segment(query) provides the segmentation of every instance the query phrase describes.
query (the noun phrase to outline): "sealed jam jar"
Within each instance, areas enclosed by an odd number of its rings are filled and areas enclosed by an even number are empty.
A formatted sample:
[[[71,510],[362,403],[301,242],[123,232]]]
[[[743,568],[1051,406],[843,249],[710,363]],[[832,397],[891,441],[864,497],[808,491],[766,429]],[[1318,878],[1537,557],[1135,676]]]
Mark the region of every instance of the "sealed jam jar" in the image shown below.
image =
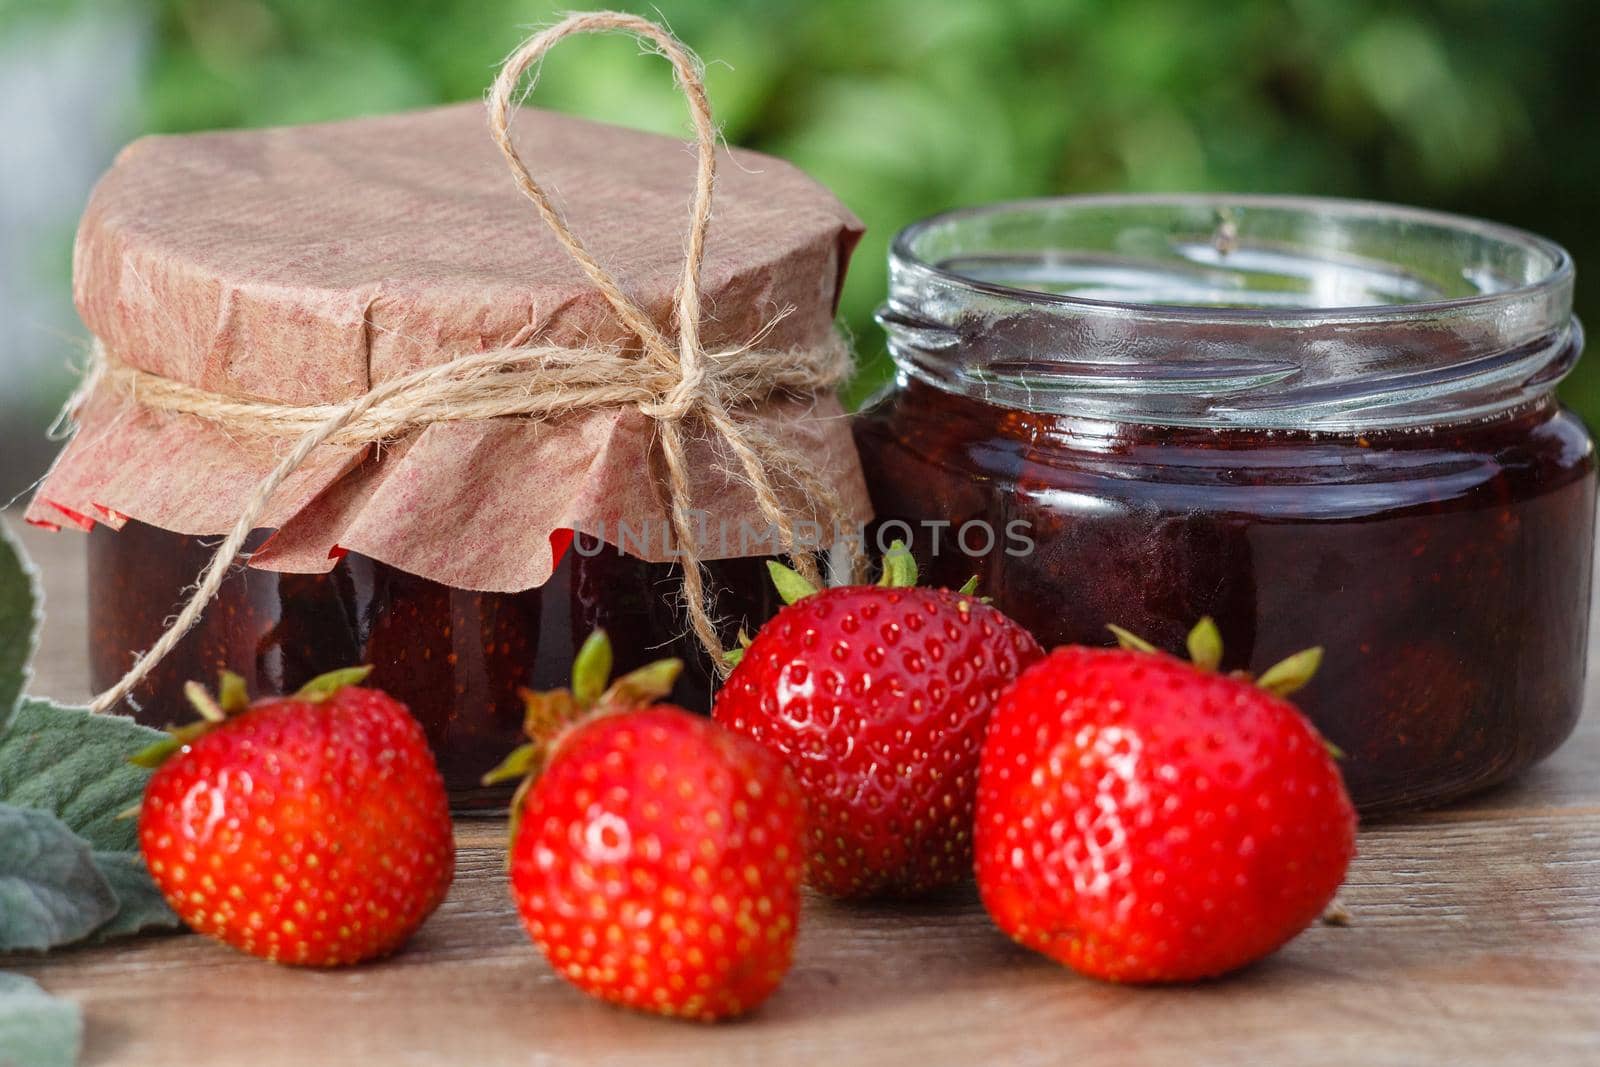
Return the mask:
[[[820,527],[818,500],[850,530],[870,513],[850,428],[831,386],[850,363],[834,323],[839,287],[861,226],[829,191],[779,159],[703,145],[721,158],[694,284],[702,317],[696,333],[680,330],[689,194],[697,186],[697,157],[681,141],[522,107],[510,134],[526,167],[558,194],[559,213],[537,212],[486,127],[483,105],[474,104],[310,126],[145,138],[126,148],[96,187],[77,231],[74,300],[95,341],[93,369],[73,406],[74,435],[30,503],[29,522],[89,531],[89,631],[95,703],[159,726],[191,720],[183,685],[236,671],[259,696],[293,690],[329,669],[371,664],[371,682],[404,701],[426,731],[457,806],[504,801],[478,784],[522,738],[522,689],[566,686],[574,652],[594,628],[609,630],[620,672],[669,655],[686,660],[675,699],[707,711],[714,677],[708,635],[758,627],[776,606],[763,560],[786,549],[774,516]],[[683,577],[689,552],[704,563],[706,613],[694,619]],[[759,430],[760,453],[738,454],[727,427]],[[222,542],[225,579],[213,598],[202,583]],[[758,494],[751,465],[773,484]]]
[[[1573,265],[1559,246],[1510,228],[1424,211],[1334,199],[1198,197],[1083,197],[999,205],[937,216],[901,232],[891,251],[891,295],[880,313],[899,374],[856,421],[856,435],[880,525],[911,537],[925,568],[952,586],[977,573],[981,589],[1046,643],[1108,644],[1113,622],[1175,651],[1197,617],[1214,616],[1226,641],[1225,667],[1257,671],[1307,645],[1327,650],[1319,676],[1295,698],[1345,756],[1341,765],[1356,803],[1368,813],[1435,804],[1508,778],[1553,751],[1574,727],[1583,694],[1595,508],[1593,442],[1552,391],[1580,355],[1581,333],[1570,312]]]
[[[187,716],[183,687],[190,678],[212,681],[223,668],[245,675],[255,693],[288,693],[323,672],[354,664],[372,665],[369,682],[407,703],[425,727],[455,807],[503,805],[505,789],[479,787],[480,777],[519,742],[523,707],[517,691],[566,686],[576,651],[592,630],[605,628],[617,652],[617,674],[669,655],[686,664],[672,697],[680,706],[709,711],[714,671],[688,631],[681,607],[670,594],[682,581],[677,564],[643,561],[581,534],[542,587],[514,593],[486,593],[448,586],[353,553],[327,573],[300,574],[236,567],[199,623],[136,690],[134,714],[158,726]],[[130,520],[118,531],[102,525],[89,533],[90,682],[98,692],[117,682],[129,664],[129,650],[149,648],[162,634],[178,594],[210,560],[216,538],[194,538]],[[713,560],[707,567],[729,642],[741,625],[754,628],[780,606],[760,558]]]

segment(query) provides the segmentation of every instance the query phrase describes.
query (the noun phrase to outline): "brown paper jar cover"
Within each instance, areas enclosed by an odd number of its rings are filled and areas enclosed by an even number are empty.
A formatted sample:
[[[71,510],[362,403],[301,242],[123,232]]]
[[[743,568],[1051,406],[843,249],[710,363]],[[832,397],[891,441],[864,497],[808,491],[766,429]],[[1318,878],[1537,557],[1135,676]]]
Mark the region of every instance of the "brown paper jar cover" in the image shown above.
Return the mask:
[[[580,348],[637,344],[517,189],[487,131],[480,104],[301,127],[144,138],[127,147],[95,189],[81,223],[74,258],[74,297],[83,320],[114,359],[220,394],[306,405],[347,400],[388,379],[468,353],[533,343]],[[610,407],[547,421],[508,419],[437,423],[401,439],[366,448],[324,446],[280,489],[262,525],[278,531],[251,559],[253,567],[319,573],[350,551],[458,589],[510,593],[540,586],[553,570],[552,534],[581,529],[617,545],[619,529],[666,530],[667,506],[652,465],[655,425],[636,410]],[[703,276],[705,349],[745,345],[764,328],[763,351],[821,344],[832,332],[841,279],[861,225],[827,190],[787,163],[745,150],[722,150]],[[129,518],[184,535],[216,535],[232,527],[253,489],[293,442],[245,437],[196,417],[155,412],[101,386],[80,409],[77,433],[35,495],[26,517],[37,525],[120,526]],[[527,108],[514,121],[517,144],[580,238],[668,335],[695,170],[692,147],[673,139]],[[808,457],[856,517],[870,514],[849,429],[835,397],[776,401],[759,417]],[[693,505],[720,522],[768,525],[713,435],[691,434]],[[739,538],[711,538],[701,545],[705,559],[740,553]],[[621,546],[645,558],[664,559],[669,546],[659,537]]]

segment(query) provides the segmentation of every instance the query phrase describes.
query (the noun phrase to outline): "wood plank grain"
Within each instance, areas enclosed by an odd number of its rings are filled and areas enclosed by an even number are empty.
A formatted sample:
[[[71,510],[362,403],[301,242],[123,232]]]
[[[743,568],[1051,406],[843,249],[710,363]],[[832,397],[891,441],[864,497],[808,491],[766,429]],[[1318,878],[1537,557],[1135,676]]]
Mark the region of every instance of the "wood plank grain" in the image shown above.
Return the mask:
[[[230,1063],[241,1067],[298,1062],[314,1047],[317,1063],[887,1063],[1073,1062],[1080,1065],[1241,1063],[1363,1064],[1593,1062],[1600,1052],[1600,817],[1518,817],[1480,826],[1390,826],[1366,834],[1344,897],[1353,918],[1349,927],[1315,927],[1274,958],[1228,981],[1178,989],[1118,989],[1083,980],[1005,941],[968,890],[916,905],[848,907],[808,898],[796,968],[777,996],[748,1022],[711,1029],[641,1018],[591,1002],[564,986],[525,941],[505,893],[500,851],[475,839],[504,833],[495,821],[475,820],[463,835],[458,882],[449,899],[408,950],[381,965],[319,974],[259,964],[195,937],[171,938],[10,962],[57,992],[84,1000],[90,1021],[87,1064]]]
[[[796,967],[778,994],[753,1019],[715,1028],[662,1022],[608,1008],[576,994],[551,972],[521,932],[503,884],[501,819],[473,818],[457,822],[459,875],[450,897],[407,949],[388,962],[320,974],[261,964],[195,937],[174,937],[0,961],[85,1004],[88,1067],[151,1067],[179,1062],[262,1067],[290,1064],[706,1064],[1072,1064],[1076,1067],[1254,1064],[1341,1065],[1494,1064],[1589,1065],[1600,1060],[1600,731],[1590,714],[1571,743],[1523,781],[1437,813],[1368,826],[1342,898],[1353,916],[1349,927],[1316,926],[1270,960],[1222,982],[1172,989],[1123,989],[1089,982],[1009,943],[988,921],[970,888],[927,902],[852,908],[808,897]],[[66,699],[83,698],[82,538],[28,533],[24,540],[46,570],[52,606],[33,690]]]

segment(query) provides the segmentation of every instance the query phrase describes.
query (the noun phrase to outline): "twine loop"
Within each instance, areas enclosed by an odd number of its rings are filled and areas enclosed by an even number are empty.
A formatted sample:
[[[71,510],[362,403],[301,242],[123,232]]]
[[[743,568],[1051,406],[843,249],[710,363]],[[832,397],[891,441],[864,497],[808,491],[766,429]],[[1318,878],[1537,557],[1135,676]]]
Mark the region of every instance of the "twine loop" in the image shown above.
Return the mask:
[[[154,668],[200,618],[283,483],[323,444],[366,445],[402,436],[438,422],[506,417],[545,418],[608,406],[631,406],[654,421],[690,627],[719,671],[727,671],[699,555],[685,438],[687,425],[697,422],[723,440],[782,547],[805,577],[820,585],[813,548],[798,543],[786,496],[840,525],[850,518],[837,492],[816,475],[812,458],[798,453],[747,414],[776,395],[816,396],[840,383],[850,372],[849,351],[837,333],[815,347],[773,353],[758,347],[776,319],[739,349],[707,353],[700,342],[701,275],[715,183],[717,138],[699,62],[681,42],[652,21],[621,12],[574,14],[532,36],[508,57],[487,95],[488,127],[520,190],[638,344],[637,353],[615,348],[579,349],[534,345],[470,354],[378,384],[357,398],[334,404],[291,405],[216,394],[124,364],[97,345],[95,365],[68,410],[76,410],[94,389],[114,388],[146,408],[211,419],[234,430],[295,440],[294,444],[256,488],[171,625],[120,681],[90,702],[96,712],[116,707]],[[674,337],[667,336],[577,237],[528,168],[512,140],[511,124],[524,78],[556,43],[573,34],[626,32],[670,61],[694,123],[697,165],[682,272],[674,294]],[[851,568],[859,575],[864,566],[859,542],[849,541]]]

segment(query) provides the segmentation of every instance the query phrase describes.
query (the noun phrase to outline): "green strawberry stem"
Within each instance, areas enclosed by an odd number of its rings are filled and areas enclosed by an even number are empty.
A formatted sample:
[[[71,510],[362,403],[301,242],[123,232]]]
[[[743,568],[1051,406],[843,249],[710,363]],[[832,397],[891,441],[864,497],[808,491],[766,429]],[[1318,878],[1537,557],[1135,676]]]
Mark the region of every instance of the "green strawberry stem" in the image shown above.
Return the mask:
[[[1324,652],[1321,646],[1314,646],[1294,653],[1270,667],[1253,681],[1257,686],[1280,697],[1286,697],[1302,688],[1313,678],[1321,664]],[[1203,616],[1186,636],[1186,647],[1191,661],[1199,670],[1216,671],[1220,666],[1223,653],[1223,643],[1220,631],[1211,616]],[[1119,648],[1145,653],[1160,653],[1159,649],[1148,641],[1117,625],[1107,623],[1107,628],[1114,636]],[[1235,672],[1241,677],[1250,678],[1245,672]]]
[[[767,565],[770,576],[777,591],[786,604],[793,604],[818,592],[817,588],[797,572],[790,568],[775,561],[769,561]]]
[[[604,629],[597,629],[589,635],[574,658],[570,688],[537,692],[525,688],[518,691],[525,705],[523,731],[530,740],[514,749],[480,780],[485,787],[519,779],[519,784],[510,802],[509,841],[515,841],[520,824],[524,798],[569,730],[592,717],[647,706],[669,695],[684,665],[676,658],[655,661],[613,680],[614,650]]]
[[[903,541],[895,540],[884,557],[882,570],[877,586],[884,588],[908,588],[917,586],[919,575],[914,558]],[[817,593],[818,589],[798,572],[776,561],[767,561],[768,571],[775,588],[786,605],[791,605]],[[741,630],[738,640],[738,647],[724,651],[723,660],[730,666],[738,666],[752,640]],[[974,596],[980,579],[975,574],[958,591],[959,595]],[[981,598],[984,603],[990,602],[987,598]]]
[[[742,627],[737,638],[737,647],[726,650],[723,655],[724,662],[731,667],[736,666],[742,661],[746,651],[750,646],[752,640],[747,632]]]
[[[246,711],[250,705],[246,683],[238,673],[224,670],[219,675],[218,695],[214,695],[199,682],[188,681],[183,690],[185,697],[201,718],[197,721],[169,729],[167,736],[129,757],[128,762],[149,769],[158,767],[175,753],[234,716]],[[289,699],[319,703],[330,698],[341,689],[364,681],[373,669],[370,665],[339,669],[323,674],[308,682]]]
[[[1310,681],[1320,667],[1323,657],[1323,649],[1318,645],[1293,654],[1270,667],[1257,679],[1257,685],[1280,696],[1286,696],[1298,690]]]
[[[515,779],[530,780],[538,775],[562,735],[572,727],[596,715],[647,706],[669,695],[684,665],[680,659],[672,658],[654,661],[611,681],[614,658],[613,648],[604,629],[597,629],[587,638],[574,658],[570,688],[545,691],[518,690],[524,704],[523,732],[530,740],[512,751],[480,780],[487,786]]]
[[[1192,663],[1203,671],[1215,672],[1221,664],[1223,650],[1222,637],[1213,619],[1204,615],[1196,624],[1187,636],[1186,647]]]
[[[527,743],[517,747],[510,752],[501,763],[482,777],[481,782],[484,786],[496,785],[507,781],[531,777],[542,767],[543,746]]]
[[[880,577],[876,585],[882,588],[910,588],[918,585],[919,575],[915,560],[905,542],[896,539],[884,556]],[[815,586],[793,569],[776,561],[768,561],[767,566],[773,584],[785,604],[793,604],[818,592]],[[978,588],[978,577],[974,575],[956,591],[962,595],[973,596]],[[727,661],[736,664],[742,655],[742,648],[724,654]]]
[[[218,702],[225,715],[231,715],[241,712],[249,706],[249,697],[246,682],[242,676],[232,671],[222,670],[219,677],[219,697]]]
[[[614,666],[613,648],[604,629],[597,629],[588,636],[575,657],[572,669],[572,696],[580,707],[592,706],[604,692]]]
[[[652,662],[619,678],[610,685],[596,702],[596,706],[603,709],[625,709],[645,706],[665,698],[671,691],[683,667],[683,662],[675,657]]]
[[[326,700],[345,687],[361,684],[370,674],[373,669],[370,665],[345,668],[328,672],[318,676],[309,681],[293,694],[292,699],[318,703]]]
[[[215,724],[225,721],[227,714],[217,698],[199,682],[191,680],[186,683],[183,689],[184,696],[205,722]]]
[[[169,736],[153,743],[128,758],[128,762],[136,766],[152,770],[158,767],[168,758],[213,728],[216,724],[203,720],[167,730]]]
[[[914,558],[903,541],[895,540],[884,557],[882,571],[877,586],[884,588],[907,588],[917,586],[919,575]],[[767,561],[768,571],[775,588],[786,605],[791,605],[817,593],[818,589],[798,572],[776,561]],[[730,666],[737,666],[742,660],[752,640],[742,629],[738,638],[738,647],[723,652],[723,661]],[[975,574],[957,591],[960,595],[973,596],[978,586],[978,578]]]
[[[1114,636],[1119,647],[1125,650],[1149,653],[1156,653],[1160,651],[1157,647],[1144,639],[1117,625],[1107,623],[1106,627]]]
[[[885,588],[907,588],[916,586],[918,579],[918,570],[914,559],[904,542],[895,540],[883,560],[882,573],[878,585]]]
[[[1322,662],[1324,651],[1321,646],[1313,646],[1290,655],[1270,667],[1253,681],[1256,686],[1281,698],[1285,698],[1304,687],[1314,677]],[[1221,664],[1223,648],[1221,634],[1213,619],[1204,615],[1186,636],[1186,646],[1191,660],[1197,668],[1206,671],[1216,671]],[[1118,646],[1126,650],[1148,653],[1160,653],[1159,649],[1144,639],[1119,626],[1107,623],[1107,628],[1115,636]],[[1322,742],[1332,759],[1341,760],[1346,756],[1340,747],[1323,737]],[[1250,680],[1247,672],[1234,672],[1236,676]]]

